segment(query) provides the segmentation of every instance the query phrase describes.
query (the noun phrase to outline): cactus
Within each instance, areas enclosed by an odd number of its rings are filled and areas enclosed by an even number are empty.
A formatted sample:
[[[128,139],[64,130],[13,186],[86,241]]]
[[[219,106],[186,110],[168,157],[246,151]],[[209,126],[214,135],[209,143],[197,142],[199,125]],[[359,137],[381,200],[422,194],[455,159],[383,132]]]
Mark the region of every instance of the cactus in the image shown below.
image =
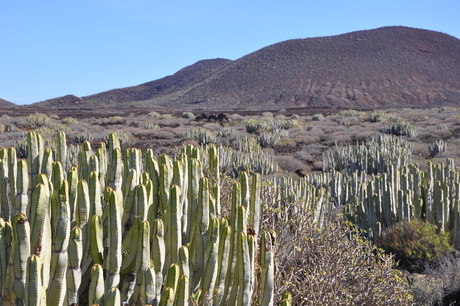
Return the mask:
[[[56,153],[44,148],[40,134],[28,133],[28,150],[31,156],[26,160],[16,160],[14,150],[0,150],[0,186],[2,209],[0,223],[0,242],[1,302],[6,305],[15,301],[40,305],[48,304],[52,305],[77,304],[85,300],[92,304],[117,305],[121,303],[163,305],[187,305],[193,300],[197,303],[224,305],[233,299],[240,304],[251,304],[256,282],[255,256],[257,252],[256,239],[246,234],[248,227],[259,229],[260,209],[260,176],[256,175],[252,181],[247,173],[242,174],[239,182],[235,184],[230,219],[221,218],[220,187],[221,166],[219,149],[212,147],[205,152],[192,146],[184,147],[176,161],[165,155],[154,158],[152,151],[147,151],[143,161],[141,151],[131,148],[122,153],[116,135],[109,136],[108,151],[103,144],[94,152],[87,141],[78,150],[78,159],[70,158],[72,149],[67,150],[64,133],[57,133]],[[238,279],[232,280],[232,271],[238,271]],[[204,177],[203,173],[209,174],[210,178]]]
[[[445,151],[446,151],[446,144],[441,138],[440,140],[436,140],[430,143],[428,147],[431,157],[434,157]]]

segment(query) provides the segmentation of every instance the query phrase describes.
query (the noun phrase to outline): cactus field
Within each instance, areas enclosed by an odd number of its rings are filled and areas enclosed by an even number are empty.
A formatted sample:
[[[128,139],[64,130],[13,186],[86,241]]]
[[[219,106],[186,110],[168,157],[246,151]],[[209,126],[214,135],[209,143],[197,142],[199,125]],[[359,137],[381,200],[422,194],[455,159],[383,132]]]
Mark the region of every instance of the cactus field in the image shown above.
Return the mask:
[[[380,236],[396,224],[417,219],[435,225],[438,233],[448,235],[452,250],[460,249],[460,108],[433,108],[374,111],[337,110],[312,115],[267,112],[249,115],[227,114],[225,120],[195,120],[195,114],[147,112],[137,114],[111,113],[97,118],[38,113],[22,116],[4,113],[0,119],[0,305],[418,305],[420,300],[415,285],[397,269],[395,259],[374,246]],[[443,282],[442,295],[455,294]]]

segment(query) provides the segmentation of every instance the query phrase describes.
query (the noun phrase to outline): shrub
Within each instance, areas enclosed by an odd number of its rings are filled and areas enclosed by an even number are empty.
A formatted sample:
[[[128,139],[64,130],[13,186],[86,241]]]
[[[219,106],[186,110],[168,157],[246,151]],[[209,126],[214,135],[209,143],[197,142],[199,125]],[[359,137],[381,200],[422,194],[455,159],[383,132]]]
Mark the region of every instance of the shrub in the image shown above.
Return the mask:
[[[355,110],[349,109],[351,110],[346,110],[340,111],[338,115],[344,117],[354,117],[358,116],[358,117],[362,115],[363,113],[363,112]]]
[[[57,122],[53,122],[47,125],[45,126],[47,127],[42,127],[36,130],[38,131],[38,130],[43,128],[47,128],[53,131],[57,132],[61,131],[65,132],[69,132],[72,131],[72,128],[67,125]]]
[[[417,275],[412,278],[411,288],[412,290],[412,294],[417,305],[424,305],[428,306],[435,305],[442,305],[443,293],[443,283],[440,279],[436,279],[431,277],[426,277],[426,275]]]
[[[36,112],[36,113],[28,115],[27,117],[27,121],[31,124],[35,126],[41,126],[49,124],[51,122],[51,118],[48,115],[41,113]]]
[[[376,111],[369,114],[368,121],[376,123],[377,122],[386,122],[395,121],[399,119],[395,114],[386,113],[382,111]]]
[[[6,125],[2,123],[0,123],[0,133],[4,133],[6,130]]]
[[[425,266],[423,271],[424,275],[415,275],[412,279],[412,283],[411,285],[415,301],[419,305],[456,305],[460,302],[458,294],[460,291],[460,270],[459,251],[441,256],[431,264]]]
[[[378,245],[386,251],[394,254],[399,263],[400,268],[413,272],[422,272],[422,266],[428,262],[432,262],[438,258],[451,250],[448,233],[437,233],[437,226],[417,219],[414,219],[409,222],[405,221],[396,223],[393,228],[383,232],[377,239]]]
[[[281,114],[278,115],[277,116],[276,114],[275,119],[281,120],[285,120],[286,118],[286,116]]]
[[[191,119],[195,118],[195,115],[191,112],[183,112],[182,114],[182,118]]]
[[[71,117],[67,117],[62,119],[61,118],[61,123],[64,124],[70,125],[74,125],[78,124],[78,120],[74,119],[76,118]]]
[[[293,156],[291,155],[283,155],[281,156],[276,156],[275,159],[279,167],[280,168],[285,171],[290,172],[294,172],[298,169],[302,169],[305,168],[305,164],[300,161]]]
[[[159,114],[159,113],[155,111],[152,111],[148,113],[148,116],[153,117],[151,118],[157,119],[161,118],[161,114]]]
[[[84,143],[82,142],[87,141],[91,142],[94,138],[95,137],[91,134],[87,132],[82,132],[75,135],[75,141],[78,143]]]
[[[441,124],[436,125],[436,129],[441,130],[449,131],[447,130],[449,130],[448,126],[444,123],[439,123]]]
[[[279,297],[285,292],[290,292],[292,296],[292,305],[411,305],[412,297],[407,279],[402,277],[401,271],[393,269],[394,261],[392,257],[385,254],[369,241],[362,238],[362,233],[355,227],[348,223],[337,220],[333,221],[320,230],[311,213],[302,209],[300,205],[296,205],[297,213],[290,218],[280,218],[274,221],[274,214],[269,212],[267,222],[269,227],[274,227],[277,234],[276,253],[278,268],[275,274],[275,296]],[[270,207],[264,208],[270,211]]]
[[[324,115],[320,113],[318,114],[316,114],[312,116],[312,120],[315,121],[320,121],[324,119]]]

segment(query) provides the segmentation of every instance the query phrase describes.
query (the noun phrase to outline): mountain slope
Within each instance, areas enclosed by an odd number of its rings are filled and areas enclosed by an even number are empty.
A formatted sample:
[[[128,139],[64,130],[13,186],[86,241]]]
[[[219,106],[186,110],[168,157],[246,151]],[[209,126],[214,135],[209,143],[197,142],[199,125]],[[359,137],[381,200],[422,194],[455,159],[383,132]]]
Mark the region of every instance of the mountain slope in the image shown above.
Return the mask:
[[[0,98],[0,107],[10,107],[15,106],[15,104],[6,100]]]
[[[258,110],[303,107],[333,107],[368,108],[414,106],[460,105],[460,40],[442,33],[405,27],[385,27],[372,30],[354,32],[335,36],[289,40],[265,47],[234,61],[219,59],[202,61],[181,70],[172,76],[132,87],[113,90],[82,98],[82,103],[93,106],[119,106],[160,107],[182,109],[211,109],[215,110],[248,109]]]

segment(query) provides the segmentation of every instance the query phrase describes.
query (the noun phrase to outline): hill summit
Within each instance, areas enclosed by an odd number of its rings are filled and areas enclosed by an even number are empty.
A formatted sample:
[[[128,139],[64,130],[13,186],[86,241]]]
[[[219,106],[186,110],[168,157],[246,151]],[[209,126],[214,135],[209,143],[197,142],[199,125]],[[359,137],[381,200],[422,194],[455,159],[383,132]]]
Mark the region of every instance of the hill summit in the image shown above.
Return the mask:
[[[288,40],[268,46],[234,61],[223,59],[203,60],[182,69],[173,75],[136,86],[112,90],[80,98],[77,104],[93,107],[157,107],[196,110],[236,110],[241,109],[256,110],[313,107],[375,108],[402,107],[426,107],[444,105],[460,105],[460,39],[439,32],[398,26],[353,32],[335,36]],[[53,106],[53,99],[38,104],[44,106]]]

